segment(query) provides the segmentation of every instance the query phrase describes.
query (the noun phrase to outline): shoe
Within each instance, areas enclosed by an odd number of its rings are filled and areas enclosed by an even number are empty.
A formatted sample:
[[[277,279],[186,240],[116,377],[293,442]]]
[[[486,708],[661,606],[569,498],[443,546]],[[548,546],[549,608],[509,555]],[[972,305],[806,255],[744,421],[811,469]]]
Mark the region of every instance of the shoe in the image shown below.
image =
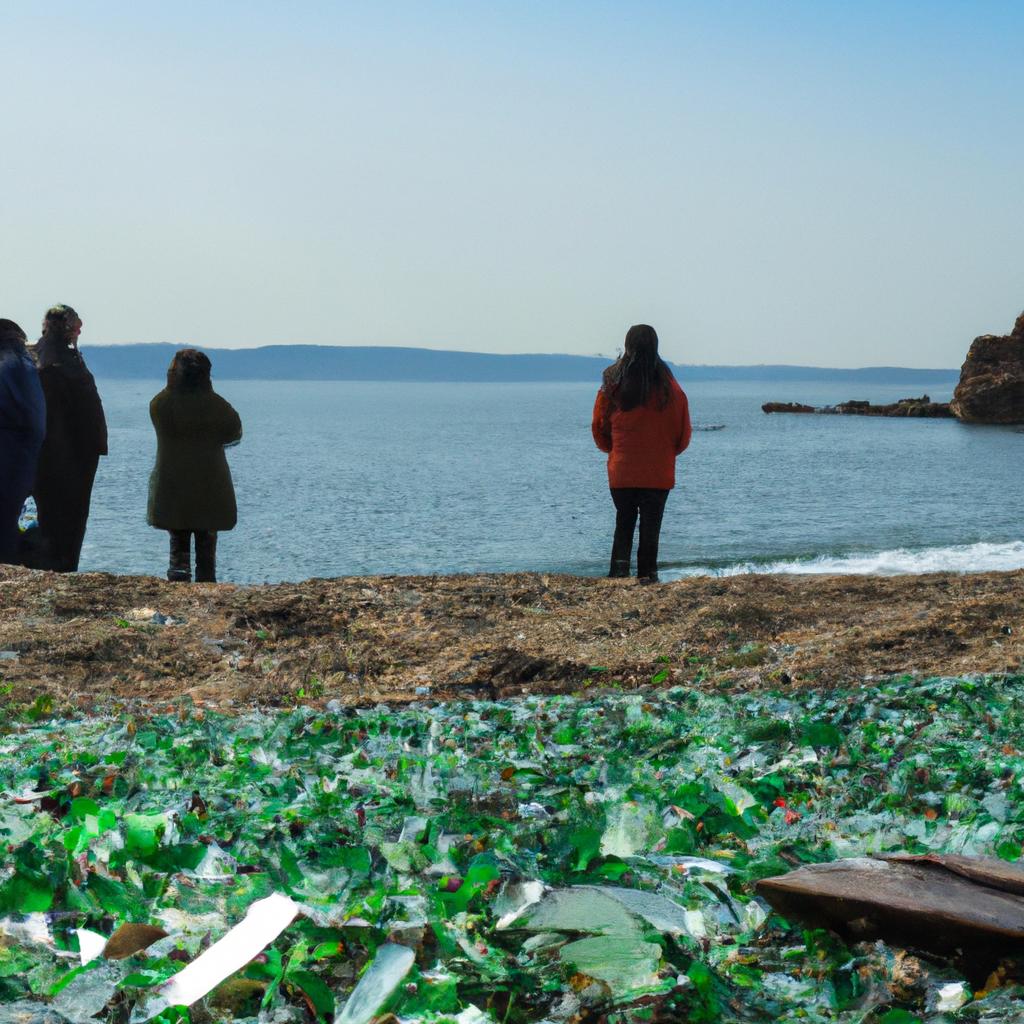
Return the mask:
[[[612,562],[610,570],[608,574],[608,578],[628,578],[630,574],[630,565],[629,561],[623,560],[616,560]]]
[[[637,578],[640,585],[645,585],[656,584],[660,581],[657,572],[649,575],[640,577]]]

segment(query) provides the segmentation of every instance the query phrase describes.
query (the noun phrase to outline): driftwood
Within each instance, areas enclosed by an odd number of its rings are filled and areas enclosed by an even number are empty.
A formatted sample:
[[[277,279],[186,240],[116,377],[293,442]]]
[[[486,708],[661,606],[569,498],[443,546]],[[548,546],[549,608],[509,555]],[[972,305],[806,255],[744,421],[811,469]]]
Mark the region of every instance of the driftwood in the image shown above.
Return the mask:
[[[1004,959],[1024,955],[1024,868],[996,859],[934,854],[920,856],[900,854],[874,858],[856,858],[802,867],[792,872],[760,881],[756,890],[784,917],[833,930],[849,940],[881,940],[938,955],[953,957],[972,977],[983,977]]]

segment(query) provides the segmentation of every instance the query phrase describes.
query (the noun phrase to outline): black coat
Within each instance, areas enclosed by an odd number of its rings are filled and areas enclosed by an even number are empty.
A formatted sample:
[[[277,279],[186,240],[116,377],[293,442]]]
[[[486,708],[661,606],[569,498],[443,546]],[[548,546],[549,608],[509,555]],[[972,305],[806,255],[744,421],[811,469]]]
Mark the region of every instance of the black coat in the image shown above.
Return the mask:
[[[107,426],[94,379],[77,350],[63,349],[57,360],[46,362],[40,345],[35,348],[39,377],[46,400],[47,416],[46,437],[40,453],[34,491],[39,521],[41,550],[25,559],[34,567],[76,572],[89,514],[91,494],[99,456],[107,454]]]
[[[150,525],[161,529],[219,531],[232,529],[237,521],[235,494],[223,446],[239,441],[242,435],[241,420],[229,403],[211,390],[164,389],[151,401],[150,414],[157,436],[156,462],[151,476],[147,520]]]
[[[61,472],[78,460],[89,460],[108,453],[107,440],[107,428],[102,404],[93,377],[79,355],[64,361],[41,366],[38,371],[47,406],[46,437],[40,457],[41,467],[52,462],[55,472]]]

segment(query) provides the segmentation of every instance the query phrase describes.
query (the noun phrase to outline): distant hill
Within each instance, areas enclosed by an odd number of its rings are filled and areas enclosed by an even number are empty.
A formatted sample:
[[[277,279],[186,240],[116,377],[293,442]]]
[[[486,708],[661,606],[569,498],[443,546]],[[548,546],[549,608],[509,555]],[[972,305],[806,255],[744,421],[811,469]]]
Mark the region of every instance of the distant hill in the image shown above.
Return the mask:
[[[296,345],[277,345],[248,349],[204,349],[213,361],[215,379],[311,380],[379,380],[441,382],[596,382],[611,360],[600,357],[531,354],[501,355],[416,348]],[[778,381],[825,380],[871,383],[948,383],[957,381],[959,370],[888,367],[841,369],[778,365],[724,366],[671,364],[680,381],[739,380]],[[95,377],[111,379],[161,379],[173,355],[181,346],[169,344],[85,345],[82,350]]]

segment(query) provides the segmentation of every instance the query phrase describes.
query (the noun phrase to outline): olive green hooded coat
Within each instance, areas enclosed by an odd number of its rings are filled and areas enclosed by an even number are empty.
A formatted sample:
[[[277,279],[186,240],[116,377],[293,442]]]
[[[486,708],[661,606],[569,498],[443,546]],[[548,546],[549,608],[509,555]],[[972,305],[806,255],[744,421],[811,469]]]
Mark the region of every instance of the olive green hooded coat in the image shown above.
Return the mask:
[[[242,435],[241,421],[233,406],[211,390],[184,390],[167,388],[154,397],[150,405],[150,414],[157,436],[157,455],[150,481],[147,521],[153,527],[170,530],[220,531],[233,529],[237,520],[236,499],[223,446],[238,442]]]

